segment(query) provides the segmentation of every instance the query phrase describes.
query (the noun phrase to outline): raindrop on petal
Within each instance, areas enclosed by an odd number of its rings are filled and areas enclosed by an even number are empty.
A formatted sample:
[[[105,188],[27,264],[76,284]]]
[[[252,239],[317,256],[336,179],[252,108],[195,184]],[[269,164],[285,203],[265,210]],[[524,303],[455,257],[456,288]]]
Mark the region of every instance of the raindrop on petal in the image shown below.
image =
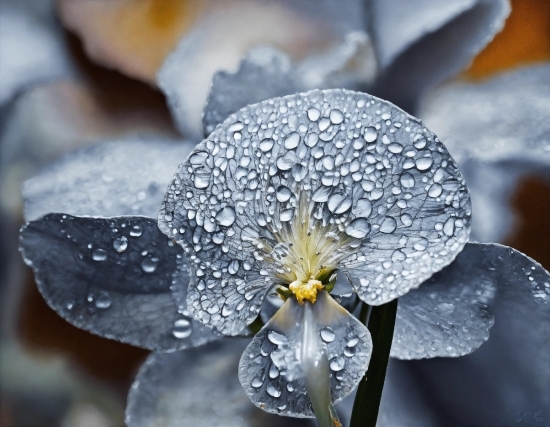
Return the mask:
[[[357,218],[351,222],[346,228],[345,231],[349,236],[357,238],[363,238],[369,234],[371,229],[370,223],[364,218]]]
[[[396,220],[392,217],[386,217],[382,223],[380,227],[380,232],[389,234],[394,232],[397,226],[397,224]]]

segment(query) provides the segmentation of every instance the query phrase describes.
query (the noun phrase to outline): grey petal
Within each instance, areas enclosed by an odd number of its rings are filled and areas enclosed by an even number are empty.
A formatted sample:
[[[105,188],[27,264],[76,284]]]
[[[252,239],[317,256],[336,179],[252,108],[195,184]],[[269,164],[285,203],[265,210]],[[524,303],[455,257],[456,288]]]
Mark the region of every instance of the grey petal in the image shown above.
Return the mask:
[[[242,355],[239,367],[239,376],[242,386],[253,403],[266,411],[283,415],[298,417],[314,417],[311,401],[307,392],[304,374],[298,356],[301,346],[301,327],[303,308],[294,298],[289,298],[282,307],[254,338]],[[372,350],[370,334],[365,326],[341,307],[325,292],[321,292],[316,303],[312,305],[319,333],[329,362],[331,376],[331,396],[334,402],[338,402],[350,393],[361,379],[366,371]]]
[[[391,356],[401,359],[414,359],[438,357],[456,357],[471,353],[489,338],[489,330],[493,325],[494,319],[489,307],[495,292],[497,276],[493,273],[491,261],[481,257],[474,259],[478,254],[478,244],[468,243],[454,261],[419,287],[400,298],[392,345]]]
[[[477,84],[456,82],[445,86],[432,93],[421,106],[420,116],[437,132],[458,161],[468,183],[472,196],[473,209],[476,213],[472,225],[472,238],[483,241],[503,241],[511,229],[513,218],[509,203],[520,177],[526,174],[537,173],[550,178],[550,124],[548,117],[550,110],[550,64],[516,70],[500,75],[483,83]]]
[[[420,395],[439,412],[439,425],[467,426],[478,425],[545,425],[534,418],[535,414],[547,421],[550,414],[550,361],[550,328],[550,274],[541,265],[514,249],[496,244],[468,244],[465,249],[469,268],[478,272],[481,279],[493,281],[497,287],[495,297],[491,306],[495,319],[495,324],[491,330],[490,339],[473,354],[458,358],[439,358],[414,362],[402,362],[417,388],[410,393]],[[531,413],[528,421],[517,422],[519,415]]]
[[[234,73],[220,71],[215,74],[203,113],[203,126],[205,135],[209,135],[219,123],[223,122],[229,115],[248,105],[257,103],[272,98],[291,94],[317,88],[343,88],[354,89],[372,82],[377,70],[376,60],[371,42],[367,34],[359,31],[348,34],[342,44],[325,52],[308,56],[298,64],[293,64],[289,56],[283,52],[271,47],[263,47],[255,48],[248,52],[241,61],[238,70]]]
[[[200,345],[217,338],[217,334],[191,319],[186,311],[185,298],[189,278],[187,261],[181,249],[170,241],[161,233],[153,220],[140,217],[126,217],[106,219],[75,217],[63,214],[49,214],[23,227],[20,239],[21,251],[26,263],[33,268],[39,289],[47,302],[58,314],[74,325],[99,335],[149,349],[168,351]]]
[[[74,215],[83,215],[107,217],[126,215],[139,215],[149,217],[156,217],[165,190],[176,167],[192,148],[192,144],[187,142],[180,143],[158,140],[142,140],[138,139],[106,143],[79,151],[68,155],[25,182],[22,190],[25,201],[25,220],[34,220],[49,212],[62,212]]]
[[[197,147],[179,169],[167,193],[159,215],[159,226],[167,235],[193,252],[191,265],[200,282],[190,285],[189,306],[197,317],[225,333],[236,334],[256,317],[259,305],[273,284],[290,282],[287,261],[289,239],[304,241],[295,228],[313,227],[329,267],[342,269],[361,298],[374,305],[382,304],[406,293],[452,261],[468,239],[470,211],[468,191],[455,163],[438,139],[416,119],[389,103],[368,95],[344,90],[326,90],[273,99],[243,109],[231,116]]]
[[[452,0],[443,2],[436,0],[375,0],[370,3],[369,15],[376,47],[380,62],[383,78],[378,85],[377,94],[407,109],[414,107],[415,103],[423,92],[457,73],[467,66],[476,54],[501,30],[510,10],[509,0]]]
[[[201,112],[208,95],[213,75],[219,70],[235,70],[240,60],[252,46],[270,44],[278,47],[295,61],[314,53],[339,45],[350,32],[365,30],[363,0],[308,0],[297,2],[293,0],[268,0],[259,2],[248,0],[227,0],[223,2],[211,2],[203,14],[174,50],[166,59],[157,74],[157,83],[167,97],[176,122],[181,132],[188,137],[199,139],[202,135]]]
[[[8,100],[21,90],[37,83],[69,76],[74,73],[72,62],[69,57],[63,33],[56,20],[53,1],[3,0],[0,9],[0,66],[2,70],[2,77],[0,81],[0,105]]]
[[[254,407],[247,398],[238,381],[237,370],[239,358],[248,341],[241,339],[225,339],[198,349],[192,349],[169,354],[153,353],[142,366],[130,390],[126,412],[126,422],[129,427],[184,427],[188,426],[203,427],[219,426],[230,427],[273,427],[277,426],[296,427],[313,427],[314,422],[310,420],[287,418],[282,418],[265,412]]]

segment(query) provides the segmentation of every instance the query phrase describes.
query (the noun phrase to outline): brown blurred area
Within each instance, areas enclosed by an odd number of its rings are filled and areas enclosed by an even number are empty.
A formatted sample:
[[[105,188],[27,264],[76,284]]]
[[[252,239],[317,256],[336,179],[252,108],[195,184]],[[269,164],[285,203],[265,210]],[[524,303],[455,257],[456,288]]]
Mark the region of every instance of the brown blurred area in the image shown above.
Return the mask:
[[[112,388],[123,402],[134,375],[148,352],[110,340],[100,338],[70,325],[51,310],[40,296],[29,269],[17,320],[17,333],[24,348],[30,352],[42,355],[46,353],[61,354],[87,376]],[[473,80],[482,79],[504,70],[530,63],[550,60],[550,0],[512,0],[512,13],[504,29],[484,51],[480,53],[462,77]],[[550,269],[550,187],[543,177],[529,176],[521,182],[513,198],[513,208],[518,216],[516,227],[505,242],[540,262],[545,268]],[[168,127],[173,127],[164,97],[160,92],[147,84],[99,66],[88,60],[80,42],[75,36],[69,35],[70,46],[80,65],[96,90],[101,103],[113,114],[133,108],[137,105],[145,106],[159,112]],[[166,9],[153,9],[151,17],[157,20],[160,26],[166,25]],[[152,55],[152,69],[158,67],[156,54]],[[144,34],[141,40],[148,38]]]

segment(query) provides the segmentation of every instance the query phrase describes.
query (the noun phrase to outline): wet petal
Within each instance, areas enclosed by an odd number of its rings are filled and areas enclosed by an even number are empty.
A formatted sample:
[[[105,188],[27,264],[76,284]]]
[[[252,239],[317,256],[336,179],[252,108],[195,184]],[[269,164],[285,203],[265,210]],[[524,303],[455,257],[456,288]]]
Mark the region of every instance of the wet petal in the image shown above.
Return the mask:
[[[206,305],[227,306],[226,315],[210,317],[211,324],[225,333],[236,333],[255,318],[257,306],[275,283],[292,283],[291,276],[307,263],[296,250],[307,250],[314,263],[342,269],[361,298],[374,305],[382,304],[406,293],[452,261],[468,239],[470,204],[466,187],[455,163],[437,138],[417,120],[391,104],[365,94],[339,90],[329,90],[278,98],[245,108],[231,116],[197,147],[179,169],[167,193],[159,215],[159,226],[167,235],[194,252],[190,264],[203,285],[189,289],[190,307],[198,318],[208,318]],[[309,239],[318,239],[309,245]]]
[[[435,425],[511,425],[517,422],[518,412],[531,414],[532,425],[542,424],[532,417],[539,411],[538,417],[547,420],[550,403],[550,352],[550,328],[550,273],[534,260],[511,248],[495,244],[469,244],[464,249],[465,255],[456,259],[478,273],[480,279],[496,283],[496,294],[491,306],[495,319],[488,341],[472,354],[458,358],[439,358],[413,362],[401,362],[406,375],[410,378],[411,394],[421,396],[433,407],[433,402],[438,401],[440,421]]]
[[[23,227],[20,238],[21,250],[26,263],[33,268],[39,289],[47,302],[57,313],[73,325],[99,335],[149,349],[168,351],[200,345],[217,338],[216,334],[192,319],[186,311],[186,292],[189,279],[187,262],[182,250],[170,241],[161,233],[153,220],[140,217],[128,217],[105,219],[81,218],[63,214],[50,214]]]
[[[381,64],[383,78],[378,84],[377,94],[407,109],[414,107],[419,96],[427,89],[456,74],[469,64],[475,55],[501,30],[510,11],[510,6],[508,0],[455,0],[443,2],[428,0],[403,1],[399,0],[376,0],[370,3],[370,9],[373,37]]]
[[[547,119],[550,108],[550,65],[540,65],[520,69],[500,75],[483,83],[453,83],[440,88],[429,96],[421,106],[420,117],[439,134],[460,164],[472,195],[473,209],[476,213],[472,226],[472,237],[482,241],[503,241],[512,226],[513,215],[508,205],[519,179],[525,174],[536,173],[550,177],[550,123]]]
[[[82,150],[68,155],[24,183],[23,194],[25,201],[25,218],[32,221],[49,212],[62,212],[70,214],[108,217],[126,215],[139,215],[156,218],[163,193],[180,159],[188,154],[193,145],[186,143],[176,143],[154,139],[152,140],[130,140],[107,143]]]
[[[219,123],[223,122],[229,115],[248,105],[257,103],[272,98],[291,94],[317,88],[333,88],[342,87],[353,89],[371,83],[376,73],[377,66],[371,41],[366,33],[358,31],[347,35],[343,43],[334,48],[319,54],[310,55],[300,62],[293,64],[289,56],[282,51],[269,47],[254,48],[245,55],[235,73],[220,71],[214,75],[210,92],[203,113],[203,126],[205,135],[209,135]]]
[[[299,305],[294,298],[289,298],[283,306],[255,337],[242,355],[239,367],[239,378],[247,394],[255,405],[269,412],[297,417],[314,417],[310,398],[307,392],[305,375],[301,365],[301,355],[302,347],[301,330],[304,306]],[[328,361],[331,375],[330,381],[332,401],[337,402],[350,393],[363,376],[367,368],[372,348],[370,335],[366,327],[339,305],[325,292],[321,292],[316,303],[312,305],[316,327]]]
[[[157,75],[157,84],[166,93],[178,126],[184,135],[198,139],[202,136],[201,116],[214,74],[221,70],[236,70],[242,57],[255,45],[275,45],[294,60],[298,60],[313,52],[317,52],[341,43],[349,32],[364,30],[364,9],[363,2],[359,0],[343,0],[337,3],[330,0],[308,0],[298,3],[286,0],[271,0],[259,2],[255,0],[230,0],[222,2],[213,1],[197,21],[189,33],[181,39],[174,51],[166,58]]]
[[[478,244],[468,243],[463,250],[451,264],[433,276],[419,287],[400,298],[392,346],[391,356],[401,359],[413,359],[439,357],[456,357],[471,353],[489,338],[489,330],[493,325],[494,319],[489,306],[494,296],[496,285],[496,275],[491,270],[475,268],[472,264],[472,257],[477,255]]]
[[[172,353],[152,353],[142,366],[130,390],[125,420],[128,427],[180,427],[185,426],[208,427],[219,425],[226,427],[274,427],[283,425],[289,427],[314,427],[313,420],[283,419],[255,408],[246,397],[236,375],[239,358],[249,341],[241,339],[224,339],[200,348]]]

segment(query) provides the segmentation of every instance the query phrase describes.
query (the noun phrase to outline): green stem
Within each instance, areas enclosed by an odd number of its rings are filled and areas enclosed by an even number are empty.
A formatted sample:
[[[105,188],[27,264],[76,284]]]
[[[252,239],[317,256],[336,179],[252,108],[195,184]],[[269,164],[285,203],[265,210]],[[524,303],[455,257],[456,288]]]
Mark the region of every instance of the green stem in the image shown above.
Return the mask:
[[[365,322],[368,316],[368,328],[371,334],[373,343],[373,351],[368,369],[364,377],[359,384],[354,404],[351,418],[350,427],[375,427],[378,416],[380,403],[388,364],[395,323],[397,308],[397,298],[389,303],[379,306],[374,306],[370,308],[370,317],[368,314],[369,306],[364,303],[361,309],[360,320]]]

